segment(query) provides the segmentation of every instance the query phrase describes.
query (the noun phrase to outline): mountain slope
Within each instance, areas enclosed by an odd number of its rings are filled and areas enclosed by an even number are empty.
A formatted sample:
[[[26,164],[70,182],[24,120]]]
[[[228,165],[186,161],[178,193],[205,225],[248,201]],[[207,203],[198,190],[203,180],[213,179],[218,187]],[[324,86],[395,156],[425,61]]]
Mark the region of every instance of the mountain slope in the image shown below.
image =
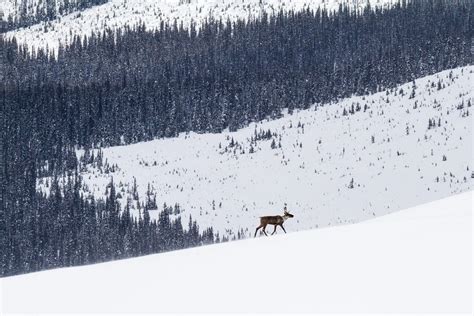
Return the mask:
[[[59,19],[62,16],[100,4],[107,2],[107,0],[3,0],[0,4],[0,28],[1,26],[1,22],[8,22],[7,29],[10,30],[14,30],[22,27],[26,27],[55,19]]]
[[[260,312],[409,312],[413,313],[430,312],[470,312],[472,299],[472,192],[420,206],[359,224],[278,236],[241,241],[89,266],[54,270],[1,279],[2,299],[0,305],[5,313],[21,312],[50,313],[61,312],[93,313],[168,312]]]
[[[16,37],[19,43],[25,44],[29,47],[34,49],[47,47],[54,50],[58,48],[60,44],[66,45],[75,36],[88,36],[93,33],[99,33],[107,29],[113,30],[144,23],[148,30],[159,28],[162,22],[181,25],[187,28],[192,21],[198,26],[202,21],[212,18],[216,20],[231,21],[256,18],[265,12],[270,14],[282,11],[324,8],[331,10],[337,9],[341,3],[359,9],[365,7],[368,1],[350,0],[316,0],[312,1],[304,0],[245,0],[241,1],[227,0],[127,0],[112,0],[108,3],[85,10],[79,13],[73,13],[50,22],[43,23],[27,28],[13,31],[6,34],[7,38]],[[371,5],[384,7],[396,2],[395,0],[370,0]]]
[[[10,19],[15,20],[19,18],[23,14],[26,16],[33,16],[39,13],[38,9],[46,11],[45,7],[48,1],[55,5],[53,6],[58,12],[65,4],[70,5],[74,5],[82,1],[85,2],[84,0],[47,0],[47,1],[41,0],[3,0],[0,4],[0,11],[4,15],[0,15],[0,19],[2,19],[6,21]],[[91,0],[85,0],[91,2]]]
[[[150,211],[151,218],[157,218],[161,205],[179,203],[182,210],[180,215],[186,225],[190,215],[204,227],[212,226],[222,234],[233,235],[242,229],[247,236],[252,235],[260,216],[280,213],[285,202],[297,218],[286,223],[287,230],[292,231],[357,222],[472,189],[473,178],[472,117],[474,66],[469,66],[435,74],[398,87],[394,89],[366,96],[359,96],[289,114],[280,119],[260,122],[238,131],[219,134],[182,134],[178,137],[102,149],[103,160],[110,168],[87,165],[82,175],[86,190],[97,198],[104,197],[104,189],[112,178],[121,196],[120,202],[124,207],[129,197],[133,203],[132,213],[138,216],[139,211],[133,197],[137,196],[143,204],[149,187],[155,193],[159,209]],[[38,186],[48,192],[49,179],[39,179]]]

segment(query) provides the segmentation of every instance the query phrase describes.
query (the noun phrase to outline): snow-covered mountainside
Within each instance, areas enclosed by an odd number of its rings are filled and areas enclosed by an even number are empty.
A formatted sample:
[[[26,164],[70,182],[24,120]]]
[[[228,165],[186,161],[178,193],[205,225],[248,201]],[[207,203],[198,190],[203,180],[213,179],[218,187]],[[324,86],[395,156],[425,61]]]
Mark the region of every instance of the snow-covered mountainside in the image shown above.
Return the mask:
[[[14,20],[18,19],[23,13],[26,16],[33,16],[39,13],[38,9],[46,11],[45,4],[46,6],[46,1],[40,0],[1,0],[0,5],[0,20],[8,21],[9,19]],[[51,0],[54,1],[54,8],[57,10],[65,4],[76,4],[80,0]]]
[[[203,227],[212,226],[222,234],[230,234],[242,229],[251,236],[261,216],[281,213],[284,203],[295,216],[285,224],[288,232],[357,222],[472,189],[473,180],[473,118],[471,105],[474,101],[474,65],[443,72],[416,80],[393,89],[366,96],[355,96],[336,103],[316,106],[290,114],[276,120],[259,122],[238,131],[218,134],[182,134],[178,137],[103,149],[104,162],[115,168],[98,168],[90,164],[82,175],[85,186],[95,197],[103,197],[105,188],[112,178],[121,196],[121,206],[125,205],[128,198],[133,199],[133,186],[136,181],[138,197],[143,203],[149,185],[157,197],[158,210],[150,211],[151,217],[156,219],[163,203],[173,205],[178,202],[182,209],[181,215],[186,224],[190,214]],[[40,178],[38,186],[43,188],[49,181]],[[135,207],[134,214],[139,214]]]
[[[278,236],[253,239],[101,264],[39,272],[0,279],[0,313],[62,313],[217,312],[267,312],[292,313],[301,312],[350,313],[361,312],[434,313],[472,312],[472,201],[474,195],[470,192],[427,204],[363,223]]]
[[[257,18],[264,12],[270,14],[282,11],[324,8],[330,10],[335,10],[342,4],[359,9],[363,8],[369,3],[374,7],[386,7],[398,1],[394,0],[276,0],[146,0],[111,0],[110,2],[80,12],[76,12],[49,22],[39,24],[23,29],[13,31],[6,34],[7,38],[16,37],[19,43],[23,43],[34,49],[47,47],[54,50],[61,44],[67,45],[75,35],[84,36],[89,36],[92,32],[99,33],[106,29],[118,29],[143,23],[149,31],[158,28],[162,22],[181,25],[187,28],[192,21],[199,27],[199,23],[210,18],[217,20],[231,21]]]

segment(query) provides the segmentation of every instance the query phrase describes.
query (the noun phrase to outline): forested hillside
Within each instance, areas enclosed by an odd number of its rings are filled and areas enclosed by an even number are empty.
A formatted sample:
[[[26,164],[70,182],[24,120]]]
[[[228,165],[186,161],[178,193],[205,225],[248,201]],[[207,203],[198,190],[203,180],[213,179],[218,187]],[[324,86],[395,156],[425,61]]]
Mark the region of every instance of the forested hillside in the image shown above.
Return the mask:
[[[27,47],[18,46],[15,39],[0,38],[0,87],[2,158],[1,179],[2,211],[0,215],[0,270],[2,275],[33,271],[46,268],[101,261],[127,256],[172,249],[217,240],[212,231],[200,237],[194,234],[193,242],[185,242],[182,236],[174,246],[164,246],[157,241],[156,246],[142,253],[132,241],[148,231],[140,223],[117,211],[112,184],[108,189],[108,201],[96,201],[82,195],[76,150],[135,143],[161,137],[173,137],[182,132],[220,132],[226,129],[235,130],[263,118],[279,118],[284,110],[305,109],[316,103],[325,103],[356,94],[367,94],[446,69],[471,64],[474,3],[468,0],[451,1],[427,0],[400,4],[386,10],[368,8],[362,12],[342,8],[334,14],[324,10],[280,13],[265,15],[254,21],[208,21],[198,30],[163,23],[160,29],[152,32],[146,31],[144,26],[126,28],[118,32],[104,31],[84,41],[77,37],[70,46],[60,48],[57,56],[51,51],[39,51],[31,56]],[[47,176],[54,180],[48,195],[36,190],[37,178]],[[149,223],[155,235],[159,240],[164,232],[157,223]],[[68,185],[59,187],[59,178],[69,178]],[[92,243],[79,243],[80,238],[88,238]],[[118,238],[113,244],[106,238]],[[193,230],[193,219],[188,232]]]
[[[338,10],[339,6],[346,6],[352,10],[362,10],[366,5],[370,4],[372,8],[388,8],[398,0],[257,0],[152,0],[110,0],[102,5],[97,5],[88,9],[61,16],[58,18],[6,33],[7,38],[15,37],[18,42],[32,50],[48,48],[56,50],[61,45],[70,44],[74,37],[88,37],[95,33],[101,33],[106,30],[113,31],[144,24],[146,31],[159,30],[162,23],[171,25],[175,23],[188,29],[192,23],[198,29],[209,20],[230,22],[254,20],[265,14],[274,15],[281,11],[286,13],[291,11],[298,12],[309,10],[325,9],[331,12]],[[39,0],[29,0],[29,3],[34,3]],[[5,11],[13,11],[7,7]],[[0,2],[0,12],[2,7]]]
[[[333,16],[324,11],[282,14],[264,17],[256,22],[228,24],[210,21],[200,32],[183,30],[176,25],[164,25],[159,32],[147,32],[140,28],[124,30],[116,34],[106,33],[94,35],[83,44],[79,37],[71,46],[60,49],[58,61],[42,51],[32,58],[13,42],[2,42],[1,62],[4,69],[0,78],[5,84],[5,103],[14,110],[30,103],[38,126],[47,116],[49,125],[37,129],[45,151],[50,150],[51,137],[57,132],[66,144],[86,147],[125,144],[161,137],[174,136],[183,131],[218,132],[226,128],[233,130],[266,117],[278,117],[283,109],[305,108],[316,102],[321,103],[352,95],[372,92],[446,69],[466,65],[472,61],[471,42],[473,31],[472,14],[474,6],[471,1],[445,2],[436,0],[416,2],[384,11],[365,10],[362,16],[344,9]]]
[[[58,17],[77,11],[92,7],[92,6],[106,3],[108,0],[32,0],[1,0],[5,2],[0,5],[0,33],[5,32],[19,28],[31,26],[40,22],[50,21]]]
[[[118,200],[122,206],[128,205],[131,215],[138,216],[144,200],[150,200],[157,203],[147,203],[151,219],[158,219],[161,203],[179,204],[179,216],[185,220],[190,216],[201,224],[229,237],[253,236],[259,216],[280,214],[285,203],[295,218],[284,223],[287,231],[321,228],[336,225],[355,223],[472,189],[474,183],[472,146],[474,142],[472,134],[472,105],[474,101],[474,66],[467,66],[448,70],[414,80],[374,94],[350,97],[330,104],[316,104],[305,110],[296,110],[278,119],[258,121],[234,132],[225,130],[221,133],[182,133],[177,137],[159,139],[128,145],[78,151],[84,192],[98,199],[107,197],[103,188],[112,180],[117,184]],[[38,178],[38,188],[48,192],[51,177]],[[277,233],[284,233],[279,227]]]

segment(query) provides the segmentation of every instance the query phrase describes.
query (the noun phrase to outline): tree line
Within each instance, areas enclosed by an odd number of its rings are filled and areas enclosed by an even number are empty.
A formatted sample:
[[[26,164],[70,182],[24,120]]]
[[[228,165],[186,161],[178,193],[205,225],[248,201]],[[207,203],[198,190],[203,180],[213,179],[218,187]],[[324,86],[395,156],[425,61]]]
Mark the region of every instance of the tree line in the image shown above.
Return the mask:
[[[212,227],[206,228],[201,233],[197,223],[189,216],[188,227],[183,227],[181,216],[172,216],[179,211],[179,204],[174,207],[164,205],[157,220],[151,219],[149,211],[150,200],[140,210],[142,216],[131,216],[131,200],[122,208],[119,204],[115,186],[112,180],[107,187],[107,196],[105,200],[87,196],[81,190],[81,178],[77,169],[66,173],[62,182],[57,178],[52,178],[48,193],[38,192],[30,185],[31,192],[26,192],[21,196],[17,195],[13,198],[29,199],[15,206],[7,201],[8,213],[6,218],[2,216],[2,234],[0,238],[0,277],[54,268],[88,264],[133,257],[197,246],[227,240],[214,233]]]

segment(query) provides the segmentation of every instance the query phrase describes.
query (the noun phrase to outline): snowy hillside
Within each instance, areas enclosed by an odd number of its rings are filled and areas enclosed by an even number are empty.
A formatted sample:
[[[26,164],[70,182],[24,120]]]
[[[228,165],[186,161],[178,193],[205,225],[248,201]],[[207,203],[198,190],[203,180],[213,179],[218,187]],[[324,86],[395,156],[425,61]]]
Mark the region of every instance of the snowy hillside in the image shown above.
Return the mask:
[[[22,0],[0,0],[0,18],[6,21],[10,18],[14,19],[20,16]],[[38,5],[39,1],[37,0],[29,0],[25,2],[27,4],[24,9],[27,14],[34,14]]]
[[[182,134],[178,137],[103,149],[103,159],[111,168],[99,168],[89,164],[83,175],[84,186],[97,197],[103,197],[105,188],[112,178],[121,196],[121,206],[125,205],[128,198],[133,199],[134,181],[139,199],[144,202],[149,184],[156,196],[159,209],[150,211],[151,218],[156,218],[163,204],[173,205],[178,202],[182,208],[181,217],[186,223],[190,214],[203,227],[212,226],[222,234],[234,234],[241,229],[251,236],[261,215],[280,214],[285,202],[296,217],[285,224],[288,231],[293,231],[358,222],[415,205],[472,189],[473,181],[473,119],[471,105],[474,101],[474,65],[443,72],[414,81],[390,90],[367,96],[359,96],[293,113],[276,120],[260,122],[238,131],[219,134]],[[48,179],[41,179],[37,185],[44,187],[48,185]],[[136,207],[132,213],[139,215]]]
[[[23,12],[27,16],[36,15],[38,9],[45,10],[46,1],[40,0],[1,0],[0,5],[0,11],[4,15],[0,14],[0,18],[6,21],[10,18],[10,19],[14,20],[20,17]],[[54,6],[57,10],[66,3],[69,4],[75,4],[81,0],[49,0],[54,2]]]
[[[142,23],[150,30],[158,28],[162,22],[182,24],[185,28],[193,21],[199,28],[199,23],[207,19],[223,20],[252,19],[258,17],[264,12],[271,14],[281,11],[323,8],[334,10],[338,8],[340,4],[346,4],[352,7],[363,8],[369,0],[249,0],[238,1],[230,0],[111,0],[110,2],[83,11],[70,14],[53,21],[14,31],[7,33],[7,37],[16,37],[19,43],[26,43],[29,47],[57,49],[60,44],[68,44],[74,35],[89,36],[92,32],[99,33],[106,29],[117,29]],[[396,2],[396,0],[370,0],[371,5],[383,7]]]
[[[0,20],[8,20],[8,18],[16,14],[17,8],[14,0],[4,0],[0,1]]]
[[[287,313],[306,312],[399,312],[424,313],[431,312],[472,312],[472,201],[474,194],[470,192],[420,206],[387,216],[358,224],[311,231],[221,244],[126,260],[88,266],[54,270],[0,279],[0,301],[0,313],[79,313],[198,312],[283,312]]]
[[[38,7],[42,7],[44,1],[36,0],[2,0],[0,3],[0,11],[4,15],[0,14],[1,18],[6,21],[10,19],[14,20],[20,16],[23,9],[25,15],[36,15]],[[57,0],[57,6],[65,0]],[[71,0],[72,3],[75,0]],[[22,3],[24,5],[22,8]]]

